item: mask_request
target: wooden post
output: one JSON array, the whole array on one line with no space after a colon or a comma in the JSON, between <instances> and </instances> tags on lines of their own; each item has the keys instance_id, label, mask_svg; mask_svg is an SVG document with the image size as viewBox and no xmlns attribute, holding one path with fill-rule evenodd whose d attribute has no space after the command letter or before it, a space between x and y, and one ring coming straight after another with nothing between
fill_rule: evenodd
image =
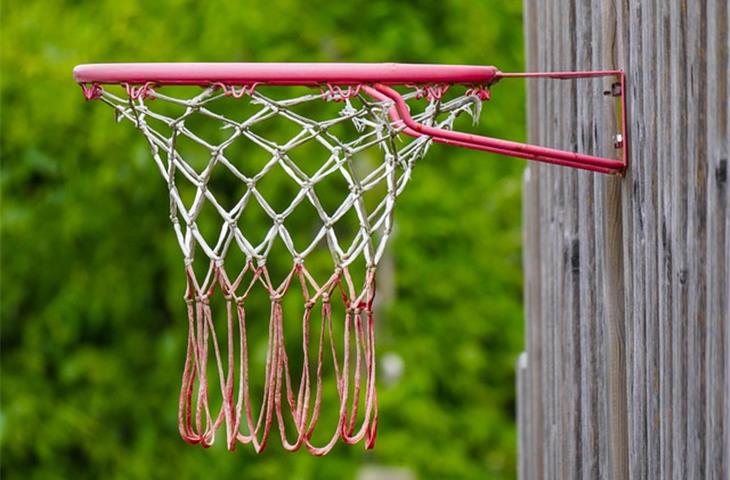
<instances>
[{"instance_id":1,"label":"wooden post","mask_svg":"<svg viewBox=\"0 0 730 480\"><path fill-rule=\"evenodd\" d=\"M728 185L730 78L728 0L625 1L613 0L524 0L527 71L624 69L627 73L630 167L624 179L531 163L524 178L524 246L526 349L520 360L519 395L520 473L521 479L729 479L730 473L730 189ZM613 103L602 95L608 80L529 80L528 85L529 142L610 157L615 132Z\"/></svg>"}]
</instances>

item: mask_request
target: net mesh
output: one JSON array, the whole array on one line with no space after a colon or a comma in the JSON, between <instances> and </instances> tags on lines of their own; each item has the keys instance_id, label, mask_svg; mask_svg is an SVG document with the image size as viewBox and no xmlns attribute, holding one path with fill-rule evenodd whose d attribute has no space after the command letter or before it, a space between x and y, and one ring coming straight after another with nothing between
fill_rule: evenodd
<instances>
[{"instance_id":1,"label":"net mesh","mask_svg":"<svg viewBox=\"0 0 730 480\"><path fill-rule=\"evenodd\" d=\"M170 219L185 260L189 330L179 406L179 429L184 441L210 447L218 431L224 429L227 448L233 450L238 442L252 445L258 453L266 447L273 424L278 426L284 449L297 450L303 446L316 456L327 453L340 440L350 444L364 440L367 449L374 445L377 427L375 340L373 309L376 269L392 231L394 203L410 180L413 167L431 145L430 137L411 138L400 134L405 127L388 114L392 103L365 94L367 87L323 86L320 91L298 88L214 85L207 87L168 87L160 90L149 84L118 89L86 86L87 97L97 97L114 108L118 119L130 121L145 137L170 194ZM445 86L409 87L402 97L413 105L412 118L426 125L450 128L462 112L477 117L481 98L468 92L445 100ZM249 317L250 298L256 291L267 296L268 330L261 391L255 394L249 386L253 362L248 331L262 319ZM329 361L338 412L334 428L319 445L313 439L326 395L323 374ZM301 322L299 354L290 362L284 332L285 310L290 308ZM266 185L267 178L277 178L273 185Z\"/></svg>"}]
</instances>

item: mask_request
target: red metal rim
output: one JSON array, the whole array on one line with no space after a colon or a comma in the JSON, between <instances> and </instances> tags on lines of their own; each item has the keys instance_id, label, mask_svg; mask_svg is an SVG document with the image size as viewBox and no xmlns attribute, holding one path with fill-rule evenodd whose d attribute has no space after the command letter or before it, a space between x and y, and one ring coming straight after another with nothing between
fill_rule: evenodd
<instances>
[{"instance_id":1,"label":"red metal rim","mask_svg":"<svg viewBox=\"0 0 730 480\"><path fill-rule=\"evenodd\" d=\"M479 84L493 84L499 77L499 71L492 66L379 63L103 63L78 65L73 72L76 83L117 84L137 84L154 83L160 85L209 85L213 83L235 84L304 85L336 84L341 85L353 85L365 83L378 83L392 85L412 83Z\"/></svg>"}]
</instances>

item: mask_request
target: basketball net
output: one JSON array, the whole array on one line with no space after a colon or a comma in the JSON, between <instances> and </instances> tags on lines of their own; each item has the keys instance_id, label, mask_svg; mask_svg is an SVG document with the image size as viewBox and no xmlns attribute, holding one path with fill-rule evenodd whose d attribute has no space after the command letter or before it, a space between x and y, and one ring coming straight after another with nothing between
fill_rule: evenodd
<instances>
[{"instance_id":1,"label":"basketball net","mask_svg":"<svg viewBox=\"0 0 730 480\"><path fill-rule=\"evenodd\" d=\"M326 454L341 440L349 445L363 440L367 449L374 445L377 430L376 365L373 307L377 267L393 229L394 203L409 181L415 164L426 153L433 139L425 135L414 139L400 134L406 127L390 114L394 104L380 95L368 95L368 86L342 88L329 85L282 99L262 88L219 85L183 88L189 96L177 96L148 84L114 93L95 85L86 98L99 98L114 108L118 119L130 121L145 137L170 195L170 219L184 257L187 282L188 337L179 406L179 431L186 443L213 446L217 431L224 428L227 448L233 450L238 442L252 445L257 453L265 449L274 423L278 426L283 447L291 452L303 446L314 455ZM410 87L403 99L410 102L414 119L425 125L450 129L458 115L465 112L476 118L485 95L468 92L447 101L442 99L447 87ZM248 329L261 318L248 318L247 301L255 291L264 292L270 302L263 393L254 396L249 386L251 357ZM324 363L331 361L339 406L336 427L319 446L312 439L321 414ZM286 209L276 209L258 185L273 171L284 172L297 185ZM284 336L285 306L291 305L295 295L302 319L301 357L290 363ZM317 187L332 176L348 185L341 204L334 210L324 208ZM298 133L282 142L267 138L257 126L272 119L296 126ZM271 276L269 253L278 241L291 257L290 270L281 279ZM232 153L233 146L243 143L265 154L266 161L254 174L241 167L248 160ZM305 231L290 231L289 218L302 204L316 212L316 229ZM325 151L314 170L306 171L295 158L297 149L316 141ZM231 203L222 201L210 185L212 176L223 174L238 185L239 196ZM263 211L270 226L261 240L253 238L244 213L253 206ZM308 267L309 256L326 248L332 261L331 275L317 279ZM219 126L225 140L210 143L190 125L193 115ZM228 117L217 110L217 102L237 97L247 118ZM316 120L300 112L316 110L318 101L340 106L332 117ZM177 146L183 141L205 152L203 161L190 158ZM200 225L203 213L217 217L217 228L205 231ZM336 227L348 215L356 219L353 229L344 232ZM344 318L334 318L332 302L342 300ZM369 164L360 160L367 151L379 159ZM226 260L234 254L244 259L242 267ZM357 275L352 266L357 260L365 265ZM318 322L317 335L311 335L313 323ZM183 189L194 193L184 200ZM342 331L342 339L336 339L335 331ZM300 372L292 366L301 362ZM224 312L214 311L217 304Z\"/></svg>"}]
</instances>

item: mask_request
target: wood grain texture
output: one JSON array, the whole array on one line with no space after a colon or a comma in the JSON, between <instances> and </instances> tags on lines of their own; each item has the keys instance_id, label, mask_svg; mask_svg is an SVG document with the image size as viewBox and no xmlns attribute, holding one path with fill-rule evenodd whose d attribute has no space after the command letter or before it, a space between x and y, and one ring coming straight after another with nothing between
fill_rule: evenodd
<instances>
[{"instance_id":1,"label":"wood grain texture","mask_svg":"<svg viewBox=\"0 0 730 480\"><path fill-rule=\"evenodd\" d=\"M528 362L527 355L524 351L518 358L516 367L517 375L517 411L518 419L522 422L518 426L519 437L518 438L518 451L520 452L518 468L518 478L529 478L529 474L528 467L529 463L528 446L528 435L527 433L530 429L527 421L531 415L522 413L527 408L529 408L529 398L527 368Z\"/></svg>"},{"instance_id":2,"label":"wood grain texture","mask_svg":"<svg viewBox=\"0 0 730 480\"><path fill-rule=\"evenodd\" d=\"M623 179L532 163L525 172L523 202L526 342L519 382L520 408L520 474L522 479L730 479L730 189L728 185L730 74L727 0L567 0L525 0L526 59L528 71L623 68L627 73L631 167ZM612 136L616 129L612 102L601 94L609 80L558 81L536 80L528 82L528 138L531 143L607 156L613 155Z\"/></svg>"}]
</instances>

